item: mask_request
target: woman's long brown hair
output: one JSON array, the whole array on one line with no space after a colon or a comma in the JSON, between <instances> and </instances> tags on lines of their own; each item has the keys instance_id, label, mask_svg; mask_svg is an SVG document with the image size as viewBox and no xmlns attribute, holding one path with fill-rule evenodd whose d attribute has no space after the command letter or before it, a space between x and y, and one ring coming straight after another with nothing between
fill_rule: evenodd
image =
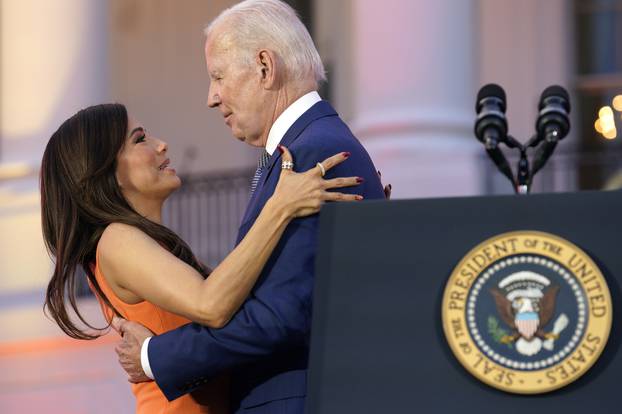
<instances>
[{"instance_id":1,"label":"woman's long brown hair","mask_svg":"<svg viewBox=\"0 0 622 414\"><path fill-rule=\"evenodd\" d=\"M128 126L127 108L120 104L104 104L83 109L62 124L49 140L43 156L40 175L42 226L45 244L55 263L53 274L47 288L44 308L66 334L77 339L94 339L101 335L82 331L71 319L68 310L68 305L86 326L98 330L86 321L79 311L76 302L76 290L81 267L98 294L110 308L115 309L103 293L90 267L95 262L97 243L108 224L116 222L134 226L153 238L180 259L190 265L206 277L207 272L198 261L186 243L172 231L138 214L124 197L116 180L117 156L125 143Z\"/></svg>"}]
</instances>

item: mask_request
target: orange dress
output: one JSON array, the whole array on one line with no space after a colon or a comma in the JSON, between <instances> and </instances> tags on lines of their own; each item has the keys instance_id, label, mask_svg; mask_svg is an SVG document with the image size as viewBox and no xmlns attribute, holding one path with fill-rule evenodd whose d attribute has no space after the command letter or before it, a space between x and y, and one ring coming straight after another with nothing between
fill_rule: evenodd
<instances>
[{"instance_id":1,"label":"orange dress","mask_svg":"<svg viewBox=\"0 0 622 414\"><path fill-rule=\"evenodd\" d=\"M135 384L131 384L132 391L136 398L136 414L143 414L182 414L208 413L213 414L225 414L229 412L228 403L229 386L227 377L222 377L214 380L191 394L187 394L173 401L169 402L154 381ZM93 270L97 281L102 291L113 306L125 319L139 323L149 329L157 335L181 326L190 322L188 319L169 312L147 301L143 301L136 304L129 304L122 301L113 291L108 284L99 267L99 250L96 251L97 259ZM106 319L110 322L114 313L98 296L96 291L91 287L99 301Z\"/></svg>"}]
</instances>

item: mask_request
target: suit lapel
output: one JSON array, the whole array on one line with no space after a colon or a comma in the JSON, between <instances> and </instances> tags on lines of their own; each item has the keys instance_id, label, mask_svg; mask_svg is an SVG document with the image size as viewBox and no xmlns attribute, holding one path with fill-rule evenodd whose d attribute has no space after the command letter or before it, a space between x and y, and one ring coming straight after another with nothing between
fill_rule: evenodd
<instances>
[{"instance_id":1,"label":"suit lapel","mask_svg":"<svg viewBox=\"0 0 622 414\"><path fill-rule=\"evenodd\" d=\"M315 104L300 117L288 130L279 144L289 148L307 126L314 121L322 117L338 115L332 107L327 101L320 101ZM266 170L262 175L254 193L249 203L242 222L241 229L250 220L254 220L263 206L261 194L269 177L273 174L273 170L276 170L277 175L281 168L275 168L275 164L280 166L281 153L277 149L271 157ZM239 240L244 236L240 233Z\"/></svg>"},{"instance_id":2,"label":"suit lapel","mask_svg":"<svg viewBox=\"0 0 622 414\"><path fill-rule=\"evenodd\" d=\"M289 148L302 132L309 124L318 119L323 117L337 114L328 102L324 101L318 102L303 114L288 130L279 144ZM275 166L281 157L281 153L277 150L270 159L267 171L262 174L261 180L262 184L266 182L270 175L273 171Z\"/></svg>"}]
</instances>

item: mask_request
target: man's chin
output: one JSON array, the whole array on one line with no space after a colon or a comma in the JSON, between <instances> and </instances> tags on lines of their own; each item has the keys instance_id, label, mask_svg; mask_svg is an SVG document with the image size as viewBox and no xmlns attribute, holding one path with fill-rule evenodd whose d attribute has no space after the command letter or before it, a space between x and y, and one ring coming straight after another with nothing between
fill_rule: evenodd
<instances>
[{"instance_id":1,"label":"man's chin","mask_svg":"<svg viewBox=\"0 0 622 414\"><path fill-rule=\"evenodd\" d=\"M245 144L257 147L263 147L265 146L260 139L256 138L250 138L246 135L240 132L233 129L232 130L232 134L235 139L241 142L244 142Z\"/></svg>"},{"instance_id":2,"label":"man's chin","mask_svg":"<svg viewBox=\"0 0 622 414\"><path fill-rule=\"evenodd\" d=\"M231 131L234 138L239 141L244 142L246 141L246 136L245 138L244 134L240 133L240 131L236 131L235 129L231 128Z\"/></svg>"},{"instance_id":3,"label":"man's chin","mask_svg":"<svg viewBox=\"0 0 622 414\"><path fill-rule=\"evenodd\" d=\"M261 147L265 146L263 145L259 142L260 141L254 140L255 141L247 139L247 137L243 136L235 136L233 137L239 141L251 146L257 147Z\"/></svg>"}]
</instances>

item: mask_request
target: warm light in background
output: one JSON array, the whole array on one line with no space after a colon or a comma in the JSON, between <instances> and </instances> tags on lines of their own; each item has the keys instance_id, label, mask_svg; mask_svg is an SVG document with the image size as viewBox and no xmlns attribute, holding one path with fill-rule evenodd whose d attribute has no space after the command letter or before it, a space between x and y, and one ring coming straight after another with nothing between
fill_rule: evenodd
<instances>
[{"instance_id":1,"label":"warm light in background","mask_svg":"<svg viewBox=\"0 0 622 414\"><path fill-rule=\"evenodd\" d=\"M599 114L598 112L599 117L595 122L594 126L597 132L601 134L604 138L609 139L615 139L617 136L617 131L615 123L614 114L612 108L608 106L600 107Z\"/></svg>"},{"instance_id":2,"label":"warm light in background","mask_svg":"<svg viewBox=\"0 0 622 414\"><path fill-rule=\"evenodd\" d=\"M612 103L613 108L617 111L622 112L622 95L618 95L614 97Z\"/></svg>"},{"instance_id":3,"label":"warm light in background","mask_svg":"<svg viewBox=\"0 0 622 414\"><path fill-rule=\"evenodd\" d=\"M617 136L617 132L614 128L613 130L610 130L603 133L603 135L606 139L610 139L611 140L616 138Z\"/></svg>"},{"instance_id":4,"label":"warm light in background","mask_svg":"<svg viewBox=\"0 0 622 414\"><path fill-rule=\"evenodd\" d=\"M608 117L600 118L602 131L605 133L608 131L614 130L615 129L615 125L613 117L611 116L612 117Z\"/></svg>"},{"instance_id":5,"label":"warm light in background","mask_svg":"<svg viewBox=\"0 0 622 414\"><path fill-rule=\"evenodd\" d=\"M13 163L6 163L0 164L0 181L4 180L8 180L14 178L18 178L28 176L35 172L33 168L29 164L21 162L15 162Z\"/></svg>"},{"instance_id":6,"label":"warm light in background","mask_svg":"<svg viewBox=\"0 0 622 414\"><path fill-rule=\"evenodd\" d=\"M613 117L613 112L612 108L608 106L603 106L599 111L599 116L601 119L609 117Z\"/></svg>"}]
</instances>

